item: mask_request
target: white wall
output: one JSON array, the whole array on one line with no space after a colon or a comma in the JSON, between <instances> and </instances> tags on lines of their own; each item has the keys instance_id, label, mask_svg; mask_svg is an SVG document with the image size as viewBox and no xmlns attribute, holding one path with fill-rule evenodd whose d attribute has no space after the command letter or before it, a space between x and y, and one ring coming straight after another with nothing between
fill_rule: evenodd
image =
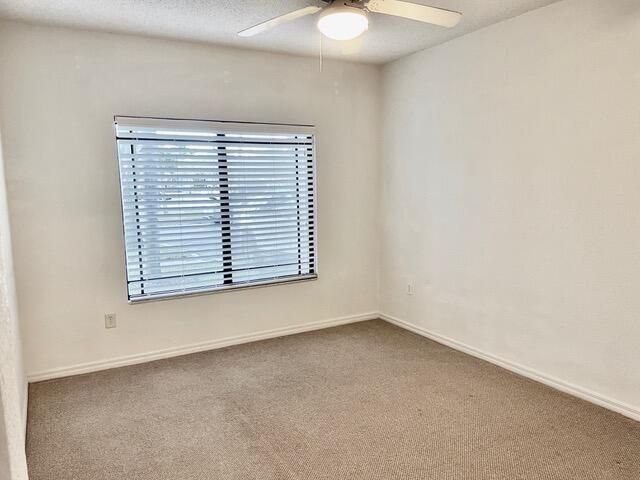
<instances>
[{"instance_id":1,"label":"white wall","mask_svg":"<svg viewBox=\"0 0 640 480\"><path fill-rule=\"evenodd\" d=\"M26 368L29 374L283 327L376 311L376 286L376 185L377 145L370 139L378 124L379 67L326 61L320 74L318 59L238 50L198 44L6 23L0 23L0 120L4 131L9 203L12 221L18 293L25 341ZM113 114L316 124L319 202L319 277L317 281L134 305L127 305L117 166L112 126ZM116 312L118 328L104 330L103 313Z\"/></svg>"},{"instance_id":2,"label":"white wall","mask_svg":"<svg viewBox=\"0 0 640 480\"><path fill-rule=\"evenodd\" d=\"M0 141L0 480L27 480L25 452L25 441L27 384L23 369L19 324L18 319L8 210L5 186L2 146Z\"/></svg>"},{"instance_id":3,"label":"white wall","mask_svg":"<svg viewBox=\"0 0 640 480\"><path fill-rule=\"evenodd\" d=\"M419 327L575 385L640 410L640 62L640 3L636 0L566 0L390 64L383 71L384 154L381 175L383 217L381 311ZM407 282L416 284L415 296L406 295Z\"/></svg>"}]
</instances>

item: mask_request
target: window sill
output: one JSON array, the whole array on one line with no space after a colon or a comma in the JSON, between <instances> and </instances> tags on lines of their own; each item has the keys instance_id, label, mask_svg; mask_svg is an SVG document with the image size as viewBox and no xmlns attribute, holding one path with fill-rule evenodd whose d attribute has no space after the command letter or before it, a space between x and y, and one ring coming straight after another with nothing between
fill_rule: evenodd
<instances>
[{"instance_id":1,"label":"window sill","mask_svg":"<svg viewBox=\"0 0 640 480\"><path fill-rule=\"evenodd\" d=\"M241 290L267 287L302 282L314 281L318 278L317 274L307 275L256 282L252 282L243 284L236 284L218 287L199 289L195 289L191 291L184 291L168 293L164 293L129 299L128 303L132 305L156 301L179 299L181 298L229 292L237 290Z\"/></svg>"}]
</instances>

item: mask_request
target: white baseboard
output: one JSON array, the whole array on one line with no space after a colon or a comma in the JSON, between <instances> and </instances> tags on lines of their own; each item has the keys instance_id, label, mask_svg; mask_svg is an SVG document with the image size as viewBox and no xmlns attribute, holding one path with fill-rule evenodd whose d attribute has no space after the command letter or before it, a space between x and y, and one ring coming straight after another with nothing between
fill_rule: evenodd
<instances>
[{"instance_id":1,"label":"white baseboard","mask_svg":"<svg viewBox=\"0 0 640 480\"><path fill-rule=\"evenodd\" d=\"M24 397L22 408L22 418L24 435L25 443L26 445L27 431L27 426L28 404L28 398L29 392L28 387L28 383L24 381L24 385L23 389L24 393L23 397Z\"/></svg>"},{"instance_id":2,"label":"white baseboard","mask_svg":"<svg viewBox=\"0 0 640 480\"><path fill-rule=\"evenodd\" d=\"M390 323L472 356L476 357L553 388L623 415L640 422L640 409L607 397L592 391L561 380L516 363L479 350L478 349L410 323L388 315L380 313L378 317Z\"/></svg>"},{"instance_id":3,"label":"white baseboard","mask_svg":"<svg viewBox=\"0 0 640 480\"><path fill-rule=\"evenodd\" d=\"M110 359L74 365L66 367L30 373L27 377L30 383L87 373L141 363L215 349L294 334L379 318L377 312L348 316L259 332L255 333L236 336L173 348L160 350Z\"/></svg>"},{"instance_id":4,"label":"white baseboard","mask_svg":"<svg viewBox=\"0 0 640 480\"><path fill-rule=\"evenodd\" d=\"M640 422L640 409L537 371L519 364L482 351L465 344L386 314L373 312L337 318L231 337L173 348L132 355L37 372L28 375L29 383L98 371L215 349L326 328L378 318L457 350L481 359L558 390L621 414ZM26 396L25 394L24 418L26 419Z\"/></svg>"}]
</instances>

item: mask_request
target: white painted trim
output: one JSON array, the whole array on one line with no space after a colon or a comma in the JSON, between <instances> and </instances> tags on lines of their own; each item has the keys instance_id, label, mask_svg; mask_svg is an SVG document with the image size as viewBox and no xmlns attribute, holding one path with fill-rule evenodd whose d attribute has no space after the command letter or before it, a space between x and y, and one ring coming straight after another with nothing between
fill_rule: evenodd
<instances>
[{"instance_id":1,"label":"white painted trim","mask_svg":"<svg viewBox=\"0 0 640 480\"><path fill-rule=\"evenodd\" d=\"M319 321L294 326L280 328L249 334L241 335L173 348L154 351L76 365L31 373L27 377L30 383L57 378L65 377L147 362L167 358L216 349L262 340L316 330L368 320L376 319L380 316L375 312L354 315Z\"/></svg>"},{"instance_id":2,"label":"white painted trim","mask_svg":"<svg viewBox=\"0 0 640 480\"><path fill-rule=\"evenodd\" d=\"M25 445L26 445L27 433L27 426L28 418L27 420L28 412L28 398L29 394L28 383L25 381L23 381L24 387L23 386L24 393L23 397L24 399L22 407L22 417L24 436Z\"/></svg>"},{"instance_id":3,"label":"white painted trim","mask_svg":"<svg viewBox=\"0 0 640 480\"><path fill-rule=\"evenodd\" d=\"M562 380L542 373L509 360L484 352L473 347L392 316L381 313L372 312L363 314L348 316L259 332L231 337L178 347L121 357L112 359L81 364L29 374L27 379L30 383L142 363L230 346L321 329L378 318L462 352L481 359L558 390L621 414L640 422L640 409ZM26 412L27 398L25 394L25 418Z\"/></svg>"},{"instance_id":4,"label":"white painted trim","mask_svg":"<svg viewBox=\"0 0 640 480\"><path fill-rule=\"evenodd\" d=\"M516 363L482 351L470 346L411 323L386 314L380 313L379 318L407 330L462 352L491 363L560 391L621 414L634 420L640 421L640 409L636 407L623 403L600 394L548 375Z\"/></svg>"}]
</instances>

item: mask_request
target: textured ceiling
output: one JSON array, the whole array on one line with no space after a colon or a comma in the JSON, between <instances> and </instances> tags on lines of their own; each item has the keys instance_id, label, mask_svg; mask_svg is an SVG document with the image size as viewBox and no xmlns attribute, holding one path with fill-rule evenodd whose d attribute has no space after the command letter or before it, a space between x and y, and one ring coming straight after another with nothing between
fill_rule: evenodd
<instances>
[{"instance_id":1,"label":"textured ceiling","mask_svg":"<svg viewBox=\"0 0 640 480\"><path fill-rule=\"evenodd\" d=\"M306 6L316 4L318 0L0 0L0 17L34 22L115 32L138 34L208 42L244 48L261 49L307 55L318 55L320 51L320 36L315 26L316 16L303 18L253 38L241 38L236 35L237 31L278 15ZM462 12L464 17L456 28L447 29L404 19L375 14L370 15L370 30L360 38L344 44L326 39L322 39L322 51L325 56L375 63L384 63L408 54L443 42L486 26L552 3L557 0L412 0L416 3L428 4Z\"/></svg>"}]
</instances>

